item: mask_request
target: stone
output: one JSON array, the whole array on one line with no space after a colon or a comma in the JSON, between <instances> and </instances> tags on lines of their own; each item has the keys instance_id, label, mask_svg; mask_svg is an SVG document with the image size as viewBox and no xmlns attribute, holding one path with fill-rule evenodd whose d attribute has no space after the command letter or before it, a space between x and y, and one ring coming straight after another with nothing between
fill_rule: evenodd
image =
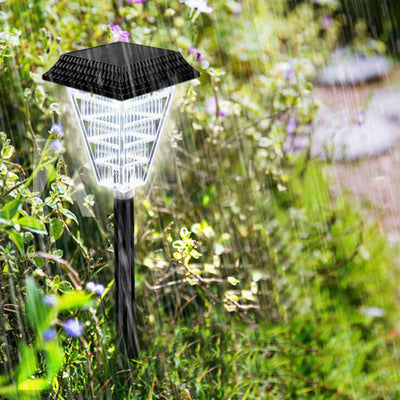
<instances>
[{"instance_id":1,"label":"stone","mask_svg":"<svg viewBox=\"0 0 400 400\"><path fill-rule=\"evenodd\" d=\"M373 94L368 106L365 110L351 110L346 108L336 109L337 110L322 106L318 113L316 127L313 133L311 154L323 159L330 158L340 161L350 161L365 157L376 156L389 150L395 145L400 133L400 118L397 105L400 104L400 87L386 89L378 90Z\"/></svg>"},{"instance_id":2,"label":"stone","mask_svg":"<svg viewBox=\"0 0 400 400\"><path fill-rule=\"evenodd\" d=\"M353 53L347 48L342 48L333 52L327 65L318 72L317 81L318 83L326 85L348 85L366 82L383 77L389 73L393 65L392 61L388 58L382 55L365 56L365 55L358 53Z\"/></svg>"}]
</instances>

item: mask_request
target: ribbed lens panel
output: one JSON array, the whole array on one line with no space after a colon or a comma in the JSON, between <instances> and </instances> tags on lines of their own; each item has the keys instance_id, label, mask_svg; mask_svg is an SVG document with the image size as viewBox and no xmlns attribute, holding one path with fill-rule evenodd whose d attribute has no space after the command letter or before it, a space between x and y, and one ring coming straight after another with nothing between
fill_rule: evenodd
<instances>
[{"instance_id":1,"label":"ribbed lens panel","mask_svg":"<svg viewBox=\"0 0 400 400\"><path fill-rule=\"evenodd\" d=\"M174 86L124 101L120 101L74 89L69 89L70 94L78 117L98 183L123 193L145 184L157 144L174 89Z\"/></svg>"}]
</instances>

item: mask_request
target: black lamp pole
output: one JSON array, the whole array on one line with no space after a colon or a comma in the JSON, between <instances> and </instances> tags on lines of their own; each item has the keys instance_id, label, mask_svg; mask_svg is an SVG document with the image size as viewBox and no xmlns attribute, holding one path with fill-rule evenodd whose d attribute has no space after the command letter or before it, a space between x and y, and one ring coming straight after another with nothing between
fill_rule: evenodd
<instances>
[{"instance_id":1,"label":"black lamp pole","mask_svg":"<svg viewBox=\"0 0 400 400\"><path fill-rule=\"evenodd\" d=\"M115 282L116 324L117 334L120 339L120 344L121 348L129 358L137 358L140 351L136 325L135 306L135 265L134 242L134 197L122 195L116 192L114 200L114 234Z\"/></svg>"}]
</instances>

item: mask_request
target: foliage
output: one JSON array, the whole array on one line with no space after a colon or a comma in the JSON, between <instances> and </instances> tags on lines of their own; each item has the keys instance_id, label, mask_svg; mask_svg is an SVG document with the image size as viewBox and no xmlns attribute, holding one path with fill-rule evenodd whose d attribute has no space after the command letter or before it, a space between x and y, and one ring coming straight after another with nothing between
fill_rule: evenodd
<instances>
[{"instance_id":1,"label":"foliage","mask_svg":"<svg viewBox=\"0 0 400 400\"><path fill-rule=\"evenodd\" d=\"M90 296L82 292L76 291L69 292L61 296L47 294L53 297L52 303L48 302L45 297L32 278L27 278L26 283L26 310L27 318L36 338L32 344L19 343L19 351L20 363L13 373L4 376L0 376L0 394L6 398L15 399L24 399L39 398L38 394L42 391L49 389L63 365L63 351L58 342L55 331L52 327L59 313L63 311L89 305ZM38 358L39 353L41 359L45 358L46 362L45 372L42 364L42 360L39 367ZM40 372L39 377L33 377Z\"/></svg>"},{"instance_id":2,"label":"foliage","mask_svg":"<svg viewBox=\"0 0 400 400\"><path fill-rule=\"evenodd\" d=\"M290 8L285 1L263 2L213 1L212 10L199 14L182 1L104 2L98 0L42 2L34 0L2 2L0 85L1 91L0 258L2 263L0 335L1 368L8 381L0 383L18 385L18 372L30 366L30 371L46 371L39 351L38 364L23 361L31 358L32 349L40 350L43 329L48 328L48 310L40 307L31 312L31 290L40 299L43 291L59 295L59 303L77 307L85 281L89 292L96 292L94 281L108 284L98 307L72 313L86 327L79 341L60 335L63 363L47 369L47 372L36 373L36 379L45 379L47 398L135 398L135 399L395 399L400 396L396 378L398 335L395 325L399 314L395 303L397 282L391 261L396 255L365 215L354 209L345 196L333 192L327 164L310 159L309 149L317 106L312 96L312 78L338 41L340 20L333 20L331 25L321 23L326 14L335 14L331 3L314 6L309 1ZM112 40L122 33L124 40L171 48L172 42L201 73L201 79L182 85L175 98L174 110L157 169L147 187L136 192L137 315L142 352L140 359L128 362L119 352L114 325L112 257L111 195L93 185L73 122L68 115L68 104L41 76L62 53ZM25 276L33 275L42 289L25 283ZM27 291L26 317L23 313L22 294ZM77 304L67 293L78 293ZM15 349L20 342L21 362Z\"/></svg>"}]
</instances>

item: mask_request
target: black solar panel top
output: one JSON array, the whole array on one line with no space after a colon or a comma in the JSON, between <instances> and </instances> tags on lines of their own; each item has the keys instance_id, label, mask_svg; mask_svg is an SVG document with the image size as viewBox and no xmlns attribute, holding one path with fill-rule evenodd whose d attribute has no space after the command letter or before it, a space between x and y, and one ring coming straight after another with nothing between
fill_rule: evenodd
<instances>
[{"instance_id":1,"label":"black solar panel top","mask_svg":"<svg viewBox=\"0 0 400 400\"><path fill-rule=\"evenodd\" d=\"M125 100L193 79L199 77L199 73L187 63L179 52L170 50L124 42L117 42L104 45L76 51L64 54L49 71L42 76L45 80L118 100Z\"/></svg>"}]
</instances>

